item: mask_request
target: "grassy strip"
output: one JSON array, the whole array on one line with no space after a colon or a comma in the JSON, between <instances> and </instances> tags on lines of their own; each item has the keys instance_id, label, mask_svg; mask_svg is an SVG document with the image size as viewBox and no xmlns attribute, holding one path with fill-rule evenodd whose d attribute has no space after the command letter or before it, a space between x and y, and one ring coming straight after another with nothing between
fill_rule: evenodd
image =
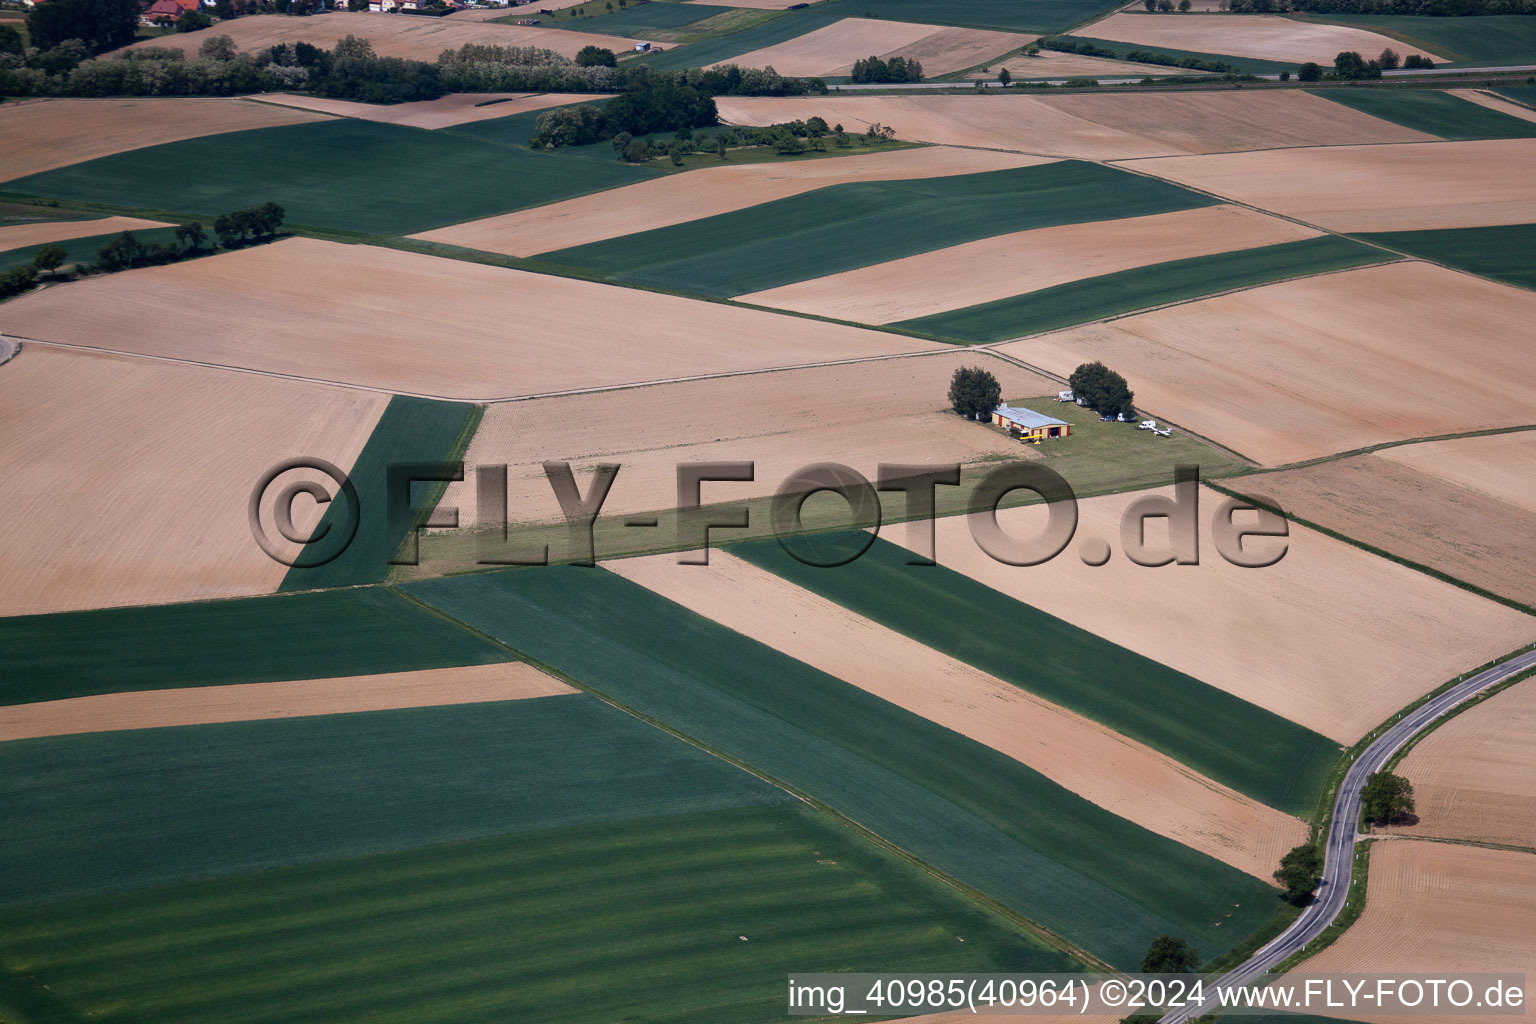
<instances>
[{"instance_id":1,"label":"grassy strip","mask_svg":"<svg viewBox=\"0 0 1536 1024\"><path fill-rule=\"evenodd\" d=\"M1301 276L1336 271L1380 262L1391 257L1380 250L1329 234L1316 238L1161 263L1080 280L998 300L898 322L894 325L972 343L989 343L1044 332L1164 304Z\"/></svg>"},{"instance_id":2,"label":"grassy strip","mask_svg":"<svg viewBox=\"0 0 1536 1024\"><path fill-rule=\"evenodd\" d=\"M1134 963L1154 935L1171 929L1209 950L1221 946L1226 934L1247 932L1270 914L1271 889L1256 880L1090 804L1022 764L724 628L602 570L551 567L409 584L407 592L618 702L812 797L943 872L1116 964Z\"/></svg>"},{"instance_id":3,"label":"grassy strip","mask_svg":"<svg viewBox=\"0 0 1536 1024\"><path fill-rule=\"evenodd\" d=\"M347 590L249 599L0 618L0 704L18 704L112 692L282 680L326 678L508 661L502 650L464 635L462 631L379 590Z\"/></svg>"},{"instance_id":4,"label":"grassy strip","mask_svg":"<svg viewBox=\"0 0 1536 1024\"><path fill-rule=\"evenodd\" d=\"M1536 266L1529 255L1536 250L1536 223L1473 228L1407 231L1361 234L1362 239L1508 284L1536 289Z\"/></svg>"},{"instance_id":5,"label":"grassy strip","mask_svg":"<svg viewBox=\"0 0 1536 1024\"><path fill-rule=\"evenodd\" d=\"M643 180L656 172L611 161L571 160L560 155L520 151L454 133L429 131L353 119L337 119L207 136L129 151L25 177L6 183L11 191L89 202L114 203L177 211L238 209L273 200L284 206L292 223L382 234L405 234L542 204Z\"/></svg>"},{"instance_id":6,"label":"grassy strip","mask_svg":"<svg viewBox=\"0 0 1536 1024\"><path fill-rule=\"evenodd\" d=\"M0 907L13 907L342 857L561 826L783 802L788 795L583 693L511 701L53 737L0 744L0 800L10 824L0 855Z\"/></svg>"},{"instance_id":7,"label":"grassy strip","mask_svg":"<svg viewBox=\"0 0 1536 1024\"><path fill-rule=\"evenodd\" d=\"M1313 94L1386 121L1452 141L1536 137L1536 124L1474 103L1442 91L1375 88L1324 88L1312 90Z\"/></svg>"},{"instance_id":8,"label":"grassy strip","mask_svg":"<svg viewBox=\"0 0 1536 1024\"><path fill-rule=\"evenodd\" d=\"M305 590L379 582L388 576L391 561L414 532L415 526L389 520L388 507L401 496L388 493L388 472L391 465L411 463L445 467L463 457L483 410L475 405L396 396L392 396L381 419L348 474L359 498L357 509L343 493L336 496L327 507L318 529L324 534L344 535L354 516L357 524L355 538L338 556L319 566L290 568L279 589L286 591ZM424 481L411 487L411 507L418 511L412 523L422 522L446 487L446 483ZM311 545L321 553L334 550L328 538ZM305 555L320 557L306 546Z\"/></svg>"},{"instance_id":9,"label":"grassy strip","mask_svg":"<svg viewBox=\"0 0 1536 1024\"><path fill-rule=\"evenodd\" d=\"M781 1019L785 1010L784 979L791 971L878 971L909 961L937 971L1071 970L1064 956L1045 951L1002 921L938 887L919 871L797 803L577 826L270 871L119 897L98 898L0 917L0 951L11 970L3 981L34 1019L151 1020L171 1024L237 1019L253 1024L353 1020L398 1024L432 1020L582 1024L595 1020L735 1024Z\"/></svg>"},{"instance_id":10,"label":"grassy strip","mask_svg":"<svg viewBox=\"0 0 1536 1024\"><path fill-rule=\"evenodd\" d=\"M1283 811L1305 813L1337 756L1339 746L1329 739L1187 675L1114 644L942 566L911 566L907 549L878 540L861 558L833 570L813 568L791 557L774 541L756 541L733 546L732 553L879 623L1159 750L1207 777ZM849 549L860 537L830 534L819 547L823 556ZM1199 721L1190 720L1190 707L1200 707Z\"/></svg>"},{"instance_id":11,"label":"grassy strip","mask_svg":"<svg viewBox=\"0 0 1536 1024\"><path fill-rule=\"evenodd\" d=\"M1325 526L1300 517L1247 494L1241 493L1207 480L1208 485L1220 493L1254 503L1255 505L1314 531L1321 533L1468 591L1479 596L1532 615L1536 615L1536 608L1485 589L1427 565L1412 560L1359 540ZM1251 474L1257 479L1262 478L1262 473Z\"/></svg>"},{"instance_id":12,"label":"grassy strip","mask_svg":"<svg viewBox=\"0 0 1536 1024\"><path fill-rule=\"evenodd\" d=\"M832 274L1012 231L1189 209L1210 205L1214 199L1152 178L1075 160L1030 167L936 178L841 184L711 217L541 254L549 262L604 271L618 280L671 287L723 298Z\"/></svg>"},{"instance_id":13,"label":"grassy strip","mask_svg":"<svg viewBox=\"0 0 1536 1024\"><path fill-rule=\"evenodd\" d=\"M1158 487L1172 482L1175 465L1198 464L1204 477L1236 475L1245 471L1246 465L1182 431L1172 438L1155 438L1124 424L1102 422L1090 411L1049 398L1013 399L1034 408L1047 408L1072 424L1072 436L1064 443L1044 444L1032 453L1068 480L1078 498ZM498 529L467 528L429 532L422 538L420 565L395 569L391 579L407 579L486 570L476 562L482 558L527 556L548 546L553 562L572 560L564 523L510 523L505 545ZM647 513L657 521L654 529L627 528L626 521L647 517L632 513L599 515L593 529L594 548L599 560L682 548L675 509L665 508ZM767 480L755 485L750 497L739 502L747 507L750 525L746 530L716 531L715 543L769 536L771 496L780 481ZM939 487L935 493L937 516L966 513L978 482L997 465L990 459L963 467L960 487ZM811 502L805 505L802 526L808 532L840 531L874 523L851 524L844 504ZM881 496L881 523L889 530L912 518L903 499L888 492ZM1029 491L1016 491L1005 497L1000 507L1011 507L1039 500ZM975 430L995 429L978 424Z\"/></svg>"}]
</instances>

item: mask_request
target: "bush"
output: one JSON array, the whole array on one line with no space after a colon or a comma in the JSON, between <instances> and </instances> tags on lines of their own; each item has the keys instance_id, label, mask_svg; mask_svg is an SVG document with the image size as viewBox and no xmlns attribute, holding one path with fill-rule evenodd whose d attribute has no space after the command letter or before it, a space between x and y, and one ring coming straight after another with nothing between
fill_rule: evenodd
<instances>
[{"instance_id":1,"label":"bush","mask_svg":"<svg viewBox=\"0 0 1536 1024\"><path fill-rule=\"evenodd\" d=\"M9 297L26 291L33 287L36 282L36 271L31 265L15 268L0 275L0 298Z\"/></svg>"},{"instance_id":2,"label":"bush","mask_svg":"<svg viewBox=\"0 0 1536 1024\"><path fill-rule=\"evenodd\" d=\"M1283 857L1280 866L1273 874L1274 879L1284 887L1283 899L1296 906L1302 906L1309 902L1318 884L1322 866L1322 859L1313 843L1306 843L1294 848Z\"/></svg>"},{"instance_id":3,"label":"bush","mask_svg":"<svg viewBox=\"0 0 1536 1024\"><path fill-rule=\"evenodd\" d=\"M1434 67L1433 60L1418 54L1410 54L1404 58L1403 67L1409 69L1430 69Z\"/></svg>"},{"instance_id":4,"label":"bush","mask_svg":"<svg viewBox=\"0 0 1536 1024\"><path fill-rule=\"evenodd\" d=\"M592 45L588 45L579 50L575 59L576 65L580 67L608 67L612 68L617 66L617 56L612 50Z\"/></svg>"},{"instance_id":5,"label":"bush","mask_svg":"<svg viewBox=\"0 0 1536 1024\"><path fill-rule=\"evenodd\" d=\"M213 17L200 10L193 10L184 13L175 24L176 32L181 33L191 32L211 27L213 23Z\"/></svg>"},{"instance_id":6,"label":"bush","mask_svg":"<svg viewBox=\"0 0 1536 1024\"><path fill-rule=\"evenodd\" d=\"M1320 65L1314 62L1307 62L1300 66L1297 77L1300 82L1316 82L1320 80L1322 76L1322 70Z\"/></svg>"}]
</instances>

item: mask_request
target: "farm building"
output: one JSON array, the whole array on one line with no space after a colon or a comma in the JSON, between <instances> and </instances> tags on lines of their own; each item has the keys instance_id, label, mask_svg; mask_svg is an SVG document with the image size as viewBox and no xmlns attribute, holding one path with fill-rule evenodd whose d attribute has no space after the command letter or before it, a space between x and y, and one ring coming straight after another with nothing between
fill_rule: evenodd
<instances>
[{"instance_id":1,"label":"farm building","mask_svg":"<svg viewBox=\"0 0 1536 1024\"><path fill-rule=\"evenodd\" d=\"M1003 404L995 409L992 416L993 423L1025 437L1053 438L1070 436L1071 426L1067 422L1044 415L1022 407L1016 407Z\"/></svg>"}]
</instances>

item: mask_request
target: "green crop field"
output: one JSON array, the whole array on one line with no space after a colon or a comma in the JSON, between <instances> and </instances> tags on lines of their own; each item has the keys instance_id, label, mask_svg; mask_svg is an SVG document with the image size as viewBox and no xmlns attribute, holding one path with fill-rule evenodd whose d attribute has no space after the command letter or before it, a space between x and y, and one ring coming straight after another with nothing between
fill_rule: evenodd
<instances>
[{"instance_id":1,"label":"green crop field","mask_svg":"<svg viewBox=\"0 0 1536 1024\"><path fill-rule=\"evenodd\" d=\"M1370 15L1289 15L1299 21L1348 25L1381 33L1402 41L1406 46L1397 48L1405 54L1429 49L1455 63L1470 64L1536 64L1536 18L1523 15L1458 16Z\"/></svg>"},{"instance_id":2,"label":"green crop field","mask_svg":"<svg viewBox=\"0 0 1536 1024\"><path fill-rule=\"evenodd\" d=\"M1031 167L927 179L841 184L699 220L542 254L548 262L605 271L616 279L725 298L840 272L1003 233L1076 222L1114 219L1208 206L1218 200L1155 179L1074 160Z\"/></svg>"},{"instance_id":3,"label":"green crop field","mask_svg":"<svg viewBox=\"0 0 1536 1024\"><path fill-rule=\"evenodd\" d=\"M597 96L592 99L570 104L466 123L445 128L439 131L492 143L527 148L535 132L538 117L549 110L560 109L588 104L602 108L611 97ZM558 154L563 157L596 148L584 146L564 149ZM599 145L606 147L608 160L613 161L612 143L604 141ZM660 2L648 6L663 6Z\"/></svg>"},{"instance_id":4,"label":"green crop field","mask_svg":"<svg viewBox=\"0 0 1536 1024\"><path fill-rule=\"evenodd\" d=\"M375 234L403 234L492 215L631 183L656 173L614 161L591 161L520 150L463 135L341 118L323 121L207 136L125 152L6 182L5 191L133 208L210 215L274 200L285 207L289 224Z\"/></svg>"},{"instance_id":5,"label":"green crop field","mask_svg":"<svg viewBox=\"0 0 1536 1024\"><path fill-rule=\"evenodd\" d=\"M1116 645L941 566L911 566L907 549L879 540L859 559L834 571L805 566L771 540L733 545L731 552L866 617L1157 749L1212 779L1281 810L1307 814L1340 750L1329 739L1189 676ZM819 539L837 550L858 539L832 533ZM1201 708L1197 721L1188 716L1191 707ZM1106 593L1106 601L1131 599Z\"/></svg>"},{"instance_id":6,"label":"green crop field","mask_svg":"<svg viewBox=\"0 0 1536 1024\"><path fill-rule=\"evenodd\" d=\"M430 478L445 472L447 464L460 458L479 419L479 407L463 403L427 400L396 395L392 399L348 475L356 489L361 509L353 509L344 494L334 499L328 506L318 530L342 536L348 522L357 522L355 537L343 552L323 565L290 568L280 589L289 591L353 585L382 581L390 571L390 560L396 557L418 518L427 514L435 502L428 499L444 485L420 482L410 486L409 496L420 515L392 521L388 511L391 500L405 500L405 491L391 492L387 482L390 466L420 465L418 476ZM334 550L325 535L311 546L322 550L317 559Z\"/></svg>"},{"instance_id":7,"label":"green crop field","mask_svg":"<svg viewBox=\"0 0 1536 1024\"><path fill-rule=\"evenodd\" d=\"M601 570L556 567L465 576L406 585L418 598L647 717L651 717L817 799L926 862L1120 966L1135 964L1155 934L1182 934L1208 952L1225 948L1259 926L1274 910L1272 889L1253 878L1099 808L1008 757L694 614L642 588Z\"/></svg>"},{"instance_id":8,"label":"green crop field","mask_svg":"<svg viewBox=\"0 0 1536 1024\"><path fill-rule=\"evenodd\" d=\"M1333 88L1314 90L1317 95L1387 121L1453 141L1536 137L1536 124L1468 101L1437 90L1365 87L1361 88Z\"/></svg>"},{"instance_id":9,"label":"green crop field","mask_svg":"<svg viewBox=\"0 0 1536 1024\"><path fill-rule=\"evenodd\" d=\"M505 662L510 656L395 595L382 589L351 589L307 594L0 618L0 706L112 692L357 675Z\"/></svg>"},{"instance_id":10,"label":"green crop field","mask_svg":"<svg viewBox=\"0 0 1536 1024\"><path fill-rule=\"evenodd\" d=\"M69 273L76 264L93 265L98 261L98 250L121 235L121 231L111 233L78 238L60 240L55 243L40 243L31 246L0 252L0 271L31 265L38 251L46 245L57 244L65 248L66 256L59 272ZM134 237L143 243L175 244L174 228L154 228L132 232Z\"/></svg>"},{"instance_id":11,"label":"green crop field","mask_svg":"<svg viewBox=\"0 0 1536 1024\"><path fill-rule=\"evenodd\" d=\"M1071 971L1073 963L935 884L929 877L799 805L779 805L569 827L242 875L0 914L0 1017L23 1024L240 1021L244 1024L315 1024L339 1021L410 1024L426 1021L567 1024L620 1020L637 1024L754 1024L785 1019L785 977L793 971Z\"/></svg>"},{"instance_id":12,"label":"green crop field","mask_svg":"<svg viewBox=\"0 0 1536 1024\"><path fill-rule=\"evenodd\" d=\"M1231 65L1248 74L1272 74L1284 71L1296 71L1298 62L1284 62L1214 53L1145 46L1072 34L1057 37L1062 40L1090 44L1100 49L1112 51L1121 59L1132 50L1141 50L1176 58L1193 57L1199 60L1219 61ZM1170 66L1162 66L1156 74L1177 75L1181 69Z\"/></svg>"},{"instance_id":13,"label":"green crop field","mask_svg":"<svg viewBox=\"0 0 1536 1024\"><path fill-rule=\"evenodd\" d=\"M697 3L677 3L655 2L631 6L595 16L583 17L568 16L576 9L572 8L541 19L550 26L569 30L645 39L656 38L652 33L656 30L673 30L686 27L713 17L732 12L734 8ZM514 13L507 20L514 21L522 15Z\"/></svg>"},{"instance_id":14,"label":"green crop field","mask_svg":"<svg viewBox=\"0 0 1536 1024\"><path fill-rule=\"evenodd\" d=\"M825 0L824 6L839 10L847 17L876 17L899 21L1045 33L1062 32L1108 13L1120 5L1110 0L944 0L939 4L926 0Z\"/></svg>"},{"instance_id":15,"label":"green crop field","mask_svg":"<svg viewBox=\"0 0 1536 1024\"><path fill-rule=\"evenodd\" d=\"M1300 241L1168 262L1080 280L1021 295L900 322L894 326L971 343L993 342L1043 332L1158 305L1291 278L1383 262L1394 257L1379 250L1331 235Z\"/></svg>"},{"instance_id":16,"label":"green crop field","mask_svg":"<svg viewBox=\"0 0 1536 1024\"><path fill-rule=\"evenodd\" d=\"M1536 107L1536 85L1503 87L1493 90L1501 95L1514 100L1529 107Z\"/></svg>"},{"instance_id":17,"label":"green crop field","mask_svg":"<svg viewBox=\"0 0 1536 1024\"><path fill-rule=\"evenodd\" d=\"M1536 223L1475 228L1409 231L1364 234L1360 237L1418 256L1510 284L1536 289L1536 263L1531 256L1536 250Z\"/></svg>"},{"instance_id":18,"label":"green crop field","mask_svg":"<svg viewBox=\"0 0 1536 1024\"><path fill-rule=\"evenodd\" d=\"M0 743L0 809L7 823L6 841L0 848L0 907L10 907L425 845L578 824L702 811L788 800L780 790L583 693L498 702L53 737Z\"/></svg>"},{"instance_id":19,"label":"green crop field","mask_svg":"<svg viewBox=\"0 0 1536 1024\"><path fill-rule=\"evenodd\" d=\"M635 60L660 70L674 70L732 61L743 54L780 43L826 26L849 15L845 12L834 10L826 3L817 3L808 8L783 13L765 20L750 19L743 28L686 45L665 47L662 52L642 56Z\"/></svg>"}]
</instances>

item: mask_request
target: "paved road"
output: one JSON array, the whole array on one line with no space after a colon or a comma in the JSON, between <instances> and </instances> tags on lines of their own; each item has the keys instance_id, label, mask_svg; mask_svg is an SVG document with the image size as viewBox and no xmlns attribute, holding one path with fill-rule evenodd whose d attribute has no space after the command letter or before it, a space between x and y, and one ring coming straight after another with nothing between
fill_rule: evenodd
<instances>
[{"instance_id":1,"label":"paved road","mask_svg":"<svg viewBox=\"0 0 1536 1024\"><path fill-rule=\"evenodd\" d=\"M1367 747L1345 776L1334 804L1319 896L1290 927L1245 963L1222 977L1218 984L1235 987L1266 973L1320 935L1342 911L1349 894L1363 787L1369 775L1380 770L1401 747L1437 719L1475 695L1511 677L1536 666L1536 650L1528 650L1512 659L1471 677L1408 714ZM1214 1008L1210 1002L1203 1006L1170 1012L1161 1019L1161 1024L1181 1024Z\"/></svg>"}]
</instances>

